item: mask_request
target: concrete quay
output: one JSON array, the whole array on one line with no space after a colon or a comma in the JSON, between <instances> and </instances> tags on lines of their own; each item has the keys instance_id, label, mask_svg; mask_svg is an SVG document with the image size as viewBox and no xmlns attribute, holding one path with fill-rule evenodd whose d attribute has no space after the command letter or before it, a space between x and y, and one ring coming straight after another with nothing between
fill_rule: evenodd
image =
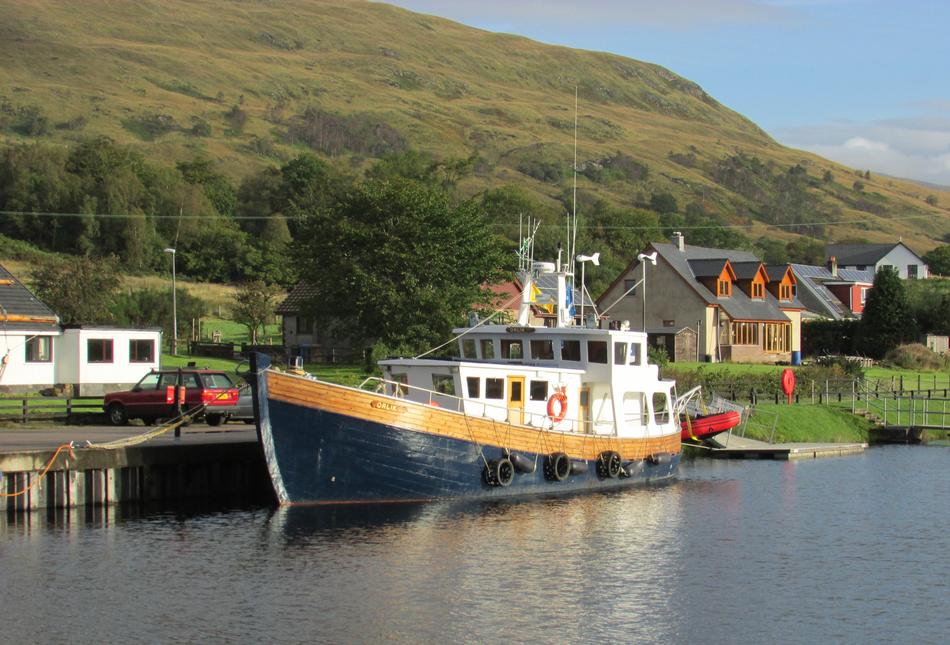
<instances>
[{"instance_id":1,"label":"concrete quay","mask_svg":"<svg viewBox=\"0 0 950 645\"><path fill-rule=\"evenodd\" d=\"M211 428L202 424L196 424L182 429L181 437L176 438L169 432L137 445L103 448L81 447L87 442L98 444L124 439L150 429L133 426L120 427L66 426L49 429L0 429L0 509L9 512L27 512L43 509L103 506L125 502L146 502L175 499L206 499L237 495L266 500L271 488L254 427L250 425L227 425ZM60 448L72 442L73 448Z\"/></svg>"},{"instance_id":2,"label":"concrete quay","mask_svg":"<svg viewBox=\"0 0 950 645\"><path fill-rule=\"evenodd\" d=\"M713 458L728 459L769 459L778 460L811 459L822 457L834 457L862 453L868 447L868 443L785 443L771 444L767 442L736 436L725 432L708 441L712 448L702 453Z\"/></svg>"}]
</instances>

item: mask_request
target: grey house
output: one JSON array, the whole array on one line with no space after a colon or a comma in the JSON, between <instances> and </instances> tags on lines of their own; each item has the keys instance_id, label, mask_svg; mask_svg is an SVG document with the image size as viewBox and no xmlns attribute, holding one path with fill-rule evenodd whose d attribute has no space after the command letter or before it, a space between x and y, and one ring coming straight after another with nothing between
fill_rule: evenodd
<instances>
[{"instance_id":1,"label":"grey house","mask_svg":"<svg viewBox=\"0 0 950 645\"><path fill-rule=\"evenodd\" d=\"M901 279L925 279L929 277L929 269L920 256L902 242L886 244L828 244L825 250L826 264L832 271L834 268L861 271L869 271L874 274L883 267L888 266L896 269Z\"/></svg>"}]
</instances>

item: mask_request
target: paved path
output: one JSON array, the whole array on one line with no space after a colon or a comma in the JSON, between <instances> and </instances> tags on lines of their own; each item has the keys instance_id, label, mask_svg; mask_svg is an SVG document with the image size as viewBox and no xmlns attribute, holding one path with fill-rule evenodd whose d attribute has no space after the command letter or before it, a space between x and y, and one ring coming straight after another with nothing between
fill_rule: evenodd
<instances>
[{"instance_id":1,"label":"paved path","mask_svg":"<svg viewBox=\"0 0 950 645\"><path fill-rule=\"evenodd\" d=\"M73 441L80 443L86 441L101 443L134 436L155 430L157 426L149 427L137 425L121 426L93 426L89 425L75 426L58 425L50 428L0 428L0 453L14 453L32 450L46 450ZM213 427L198 423L182 428L181 438L175 439L173 430L148 441L146 445L192 444L209 443L226 443L258 441L254 425L232 423Z\"/></svg>"}]
</instances>

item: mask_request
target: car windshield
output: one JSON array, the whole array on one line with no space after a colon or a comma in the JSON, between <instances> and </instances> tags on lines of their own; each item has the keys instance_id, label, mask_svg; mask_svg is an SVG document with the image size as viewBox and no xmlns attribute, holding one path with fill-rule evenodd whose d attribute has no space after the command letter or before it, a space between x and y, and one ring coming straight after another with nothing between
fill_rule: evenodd
<instances>
[{"instance_id":1,"label":"car windshield","mask_svg":"<svg viewBox=\"0 0 950 645\"><path fill-rule=\"evenodd\" d=\"M201 375L201 377L205 387L211 389L225 389L233 387L233 383L226 374L220 373L207 373Z\"/></svg>"}]
</instances>

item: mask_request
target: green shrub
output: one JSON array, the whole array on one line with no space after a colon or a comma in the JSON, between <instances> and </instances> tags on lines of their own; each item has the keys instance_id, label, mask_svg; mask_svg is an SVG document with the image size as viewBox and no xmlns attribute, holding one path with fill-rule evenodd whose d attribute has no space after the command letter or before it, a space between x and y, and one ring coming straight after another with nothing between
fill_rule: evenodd
<instances>
[{"instance_id":1,"label":"green shrub","mask_svg":"<svg viewBox=\"0 0 950 645\"><path fill-rule=\"evenodd\" d=\"M662 367L666 366L670 363L670 359L667 350L665 346L648 346L648 362Z\"/></svg>"},{"instance_id":2,"label":"green shrub","mask_svg":"<svg viewBox=\"0 0 950 645\"><path fill-rule=\"evenodd\" d=\"M929 371L945 369L948 365L948 359L932 351L924 345L917 343L898 345L889 351L884 358L885 363L898 367L918 371L925 370Z\"/></svg>"}]
</instances>

